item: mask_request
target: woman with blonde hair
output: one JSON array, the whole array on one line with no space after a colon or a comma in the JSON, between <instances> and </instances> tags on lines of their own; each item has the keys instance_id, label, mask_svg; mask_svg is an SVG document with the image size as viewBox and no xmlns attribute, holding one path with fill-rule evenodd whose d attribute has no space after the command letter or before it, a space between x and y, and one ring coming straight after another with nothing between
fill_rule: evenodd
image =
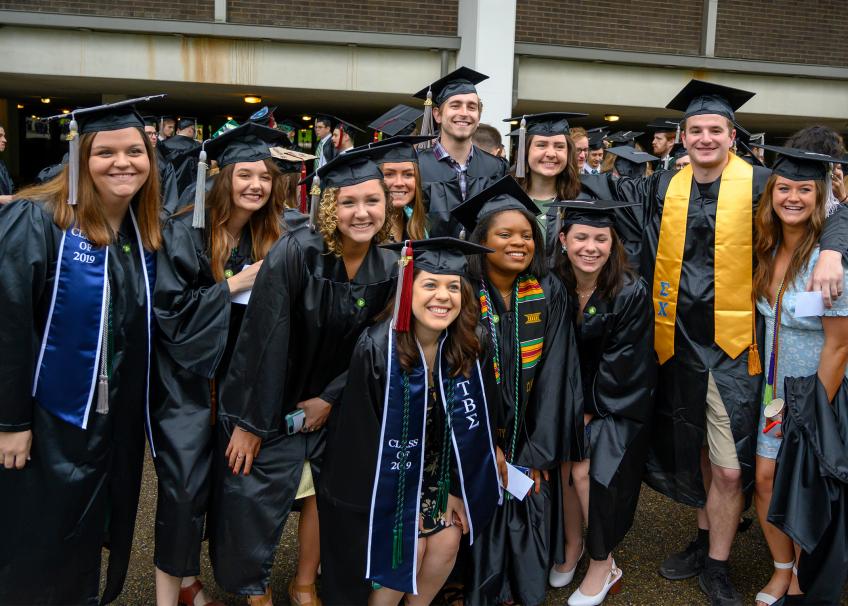
<instances>
[{"instance_id":1,"label":"woman with blonde hair","mask_svg":"<svg viewBox=\"0 0 848 606\"><path fill-rule=\"evenodd\" d=\"M0 531L4 539L4 553L0 567L0 604L104 604L116 599L122 590L129 560L141 482L151 339L151 291L154 281L154 253L161 243L159 184L155 151L143 131L144 122L131 105L141 99L71 113L72 144L69 165L50 181L18 192L14 200L0 209L0 305L4 311L0 320L0 379L4 392L0 415L0 507ZM106 538L110 552L104 592L100 595L101 552Z\"/></svg>"}]
</instances>

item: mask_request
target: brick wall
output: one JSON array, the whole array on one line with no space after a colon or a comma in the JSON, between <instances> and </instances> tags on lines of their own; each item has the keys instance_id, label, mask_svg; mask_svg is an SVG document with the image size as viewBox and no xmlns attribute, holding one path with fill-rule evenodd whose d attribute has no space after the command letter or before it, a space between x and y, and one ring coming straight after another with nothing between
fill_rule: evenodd
<instances>
[{"instance_id":1,"label":"brick wall","mask_svg":"<svg viewBox=\"0 0 848 606\"><path fill-rule=\"evenodd\" d=\"M703 3L699 0L640 0L636 2L623 2L617 0L517 0L516 41L521 42L653 52L686 55L699 55Z\"/></svg>"},{"instance_id":2,"label":"brick wall","mask_svg":"<svg viewBox=\"0 0 848 606\"><path fill-rule=\"evenodd\" d=\"M848 38L844 33L845 11L848 5L844 0L810 0L806 1L790 0L720 0L717 18L716 55L721 57L844 67L848 66Z\"/></svg>"},{"instance_id":3,"label":"brick wall","mask_svg":"<svg viewBox=\"0 0 848 606\"><path fill-rule=\"evenodd\" d=\"M183 1L161 0L20 0L0 0L0 10L11 10L78 15L174 20L199 21L212 21L214 17L214 0L197 0Z\"/></svg>"},{"instance_id":4,"label":"brick wall","mask_svg":"<svg viewBox=\"0 0 848 606\"><path fill-rule=\"evenodd\" d=\"M228 20L233 23L287 27L432 35L454 36L457 32L458 0L369 0L365 2L356 2L341 0L315 0L303 1L285 0L274 2L263 0L228 0Z\"/></svg>"}]
</instances>

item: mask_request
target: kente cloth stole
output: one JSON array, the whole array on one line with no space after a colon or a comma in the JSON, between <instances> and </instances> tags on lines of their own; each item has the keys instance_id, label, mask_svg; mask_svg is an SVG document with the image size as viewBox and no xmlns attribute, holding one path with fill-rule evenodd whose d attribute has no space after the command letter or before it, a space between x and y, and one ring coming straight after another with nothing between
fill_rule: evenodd
<instances>
[{"instance_id":1,"label":"kente cloth stole","mask_svg":"<svg viewBox=\"0 0 848 606\"><path fill-rule=\"evenodd\" d=\"M752 199L753 167L731 153L727 165L722 173L716 211L714 309L715 343L733 359L753 343L752 329L754 314L752 298ZM673 356L678 293L686 236L687 219L693 176L692 166L686 166L672 178L664 200L653 285L653 298L655 317L655 348L661 365Z\"/></svg>"}]
</instances>

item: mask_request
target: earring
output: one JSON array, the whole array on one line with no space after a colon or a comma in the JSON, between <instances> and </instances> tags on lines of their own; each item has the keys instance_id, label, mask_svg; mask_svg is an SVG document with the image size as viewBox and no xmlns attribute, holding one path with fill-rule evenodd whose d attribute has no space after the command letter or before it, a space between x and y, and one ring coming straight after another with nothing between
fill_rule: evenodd
<instances>
[{"instance_id":1,"label":"earring","mask_svg":"<svg viewBox=\"0 0 848 606\"><path fill-rule=\"evenodd\" d=\"M567 249L565 245L563 243L561 246L561 250L563 254L567 253Z\"/></svg>"}]
</instances>

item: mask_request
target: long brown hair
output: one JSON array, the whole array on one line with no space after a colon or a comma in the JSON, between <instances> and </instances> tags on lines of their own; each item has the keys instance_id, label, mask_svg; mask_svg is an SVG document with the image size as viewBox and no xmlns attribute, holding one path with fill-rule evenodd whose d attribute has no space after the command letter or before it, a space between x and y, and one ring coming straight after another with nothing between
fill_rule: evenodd
<instances>
[{"instance_id":1,"label":"long brown hair","mask_svg":"<svg viewBox=\"0 0 848 606\"><path fill-rule=\"evenodd\" d=\"M754 251L755 255L753 281L753 288L756 295L767 298L769 286L774 275L773 257L775 249L779 246L782 236L782 223L772 206L772 194L778 178L777 174L771 174L759 202L754 221ZM827 192L825 182L816 180L816 204L812 214L808 221L808 227L802 240L792 256L783 279L784 284L788 286L792 284L797 276L806 266L818 242L825 223Z\"/></svg>"},{"instance_id":2,"label":"long brown hair","mask_svg":"<svg viewBox=\"0 0 848 606\"><path fill-rule=\"evenodd\" d=\"M338 221L336 204L340 187L328 187L322 193L319 207L318 228L323 237L329 252L340 258L343 253L343 246L340 232L338 228ZM393 209L387 187L381 178L380 180L385 200L385 222L373 239L378 243L386 241L391 233L392 224L391 220Z\"/></svg>"},{"instance_id":3,"label":"long brown hair","mask_svg":"<svg viewBox=\"0 0 848 606\"><path fill-rule=\"evenodd\" d=\"M98 247L107 246L113 242L116 236L107 219L88 167L95 133L84 133L80 138L79 180L76 206L67 204L69 189L69 167L65 166L57 176L47 182L27 187L16 194L14 199L25 199L43 202L52 211L54 223L62 230L66 230L73 225L77 226L91 243ZM147 251L155 251L161 246L161 236L159 216L161 203L157 160L154 149L141 128L137 128L144 144L150 166L148 178L133 198L134 209L143 246Z\"/></svg>"},{"instance_id":4,"label":"long brown hair","mask_svg":"<svg viewBox=\"0 0 848 606\"><path fill-rule=\"evenodd\" d=\"M448 335L444 347L445 356L451 377L469 376L482 350L482 346L476 331L480 312L478 299L471 284L465 277L461 277L461 307L459 315L447 328ZM396 348L401 367L410 373L420 361L419 349L415 339L415 330L416 320L414 314L410 317L410 331L396 333ZM385 320L392 317L394 306L394 296L388 305L377 317L377 321ZM412 273L416 279L422 270L417 269Z\"/></svg>"},{"instance_id":5,"label":"long brown hair","mask_svg":"<svg viewBox=\"0 0 848 606\"><path fill-rule=\"evenodd\" d=\"M577 159L575 143L570 136L565 135L567 150L567 160L565 169L557 175L555 184L556 190L556 197L560 200L571 200L576 198L581 191L580 178L577 166ZM532 182L532 173L529 166L529 151L533 140L536 135L527 136L525 155L525 171L526 177L516 179L524 190L525 192L530 190ZM513 177L515 173L514 166L512 171Z\"/></svg>"},{"instance_id":6,"label":"long brown hair","mask_svg":"<svg viewBox=\"0 0 848 606\"><path fill-rule=\"evenodd\" d=\"M275 181L274 189L280 188L284 201L284 206L293 209L298 209L300 206L298 181L300 180L300 173L284 173L278 169Z\"/></svg>"},{"instance_id":7,"label":"long brown hair","mask_svg":"<svg viewBox=\"0 0 848 606\"><path fill-rule=\"evenodd\" d=\"M615 229L610 227L611 239L611 250L609 258L599 273L596 285L596 291L603 300L612 301L623 288L626 278L635 279L636 276L631 266L625 249ZM554 270L572 296L576 296L576 288L577 282L570 259L562 250L562 246L555 246L555 266ZM567 233L571 226L569 225L564 228L562 233Z\"/></svg>"}]
</instances>

